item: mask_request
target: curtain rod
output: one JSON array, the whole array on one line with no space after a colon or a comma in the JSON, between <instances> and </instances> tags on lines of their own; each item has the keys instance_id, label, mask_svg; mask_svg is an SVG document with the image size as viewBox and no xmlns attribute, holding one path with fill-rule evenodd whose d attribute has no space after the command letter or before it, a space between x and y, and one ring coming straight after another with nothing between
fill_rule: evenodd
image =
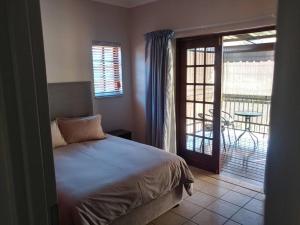
<instances>
[{"instance_id":1,"label":"curtain rod","mask_svg":"<svg viewBox=\"0 0 300 225\"><path fill-rule=\"evenodd\" d=\"M192 27L179 29L174 29L174 32L177 33L185 32L190 31L205 29L220 27L227 26L239 25L240 24L252 22L259 21L265 19L274 19L276 18L275 14L271 14L267 15L258 17L252 18L247 19L235 22L230 22L220 23L205 25Z\"/></svg>"}]
</instances>

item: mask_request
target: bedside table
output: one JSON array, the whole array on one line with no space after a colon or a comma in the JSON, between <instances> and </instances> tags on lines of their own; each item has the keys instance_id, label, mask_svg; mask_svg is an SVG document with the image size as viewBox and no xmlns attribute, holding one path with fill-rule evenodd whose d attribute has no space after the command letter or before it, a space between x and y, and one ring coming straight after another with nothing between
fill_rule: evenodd
<instances>
[{"instance_id":1,"label":"bedside table","mask_svg":"<svg viewBox=\"0 0 300 225\"><path fill-rule=\"evenodd\" d=\"M131 131L129 131L122 129L116 129L118 130L114 130L107 132L108 134L119 137L130 140L132 139Z\"/></svg>"}]
</instances>

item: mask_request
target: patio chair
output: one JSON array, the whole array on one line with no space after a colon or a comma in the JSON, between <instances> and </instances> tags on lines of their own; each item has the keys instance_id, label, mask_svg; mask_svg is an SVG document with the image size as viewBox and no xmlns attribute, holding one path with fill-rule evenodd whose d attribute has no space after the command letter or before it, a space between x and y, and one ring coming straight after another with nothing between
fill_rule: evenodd
<instances>
[{"instance_id":1,"label":"patio chair","mask_svg":"<svg viewBox=\"0 0 300 225\"><path fill-rule=\"evenodd\" d=\"M211 123L207 123L209 124L205 124L204 128L203 127L202 130L199 131L203 131L203 129L204 129L205 132L209 132L209 137L211 137L213 133L213 124ZM221 125L221 133L223 141L223 146L225 153L226 151L226 146L224 133L225 129L224 125ZM203 119L204 118L203 113L200 113L198 114L199 118ZM208 117L212 118L212 115L204 114L207 118ZM201 142L200 148L202 147L204 143L203 142L203 138Z\"/></svg>"},{"instance_id":2,"label":"patio chair","mask_svg":"<svg viewBox=\"0 0 300 225\"><path fill-rule=\"evenodd\" d=\"M220 117L221 119L221 123L227 131L227 133L230 145L232 144L229 129L232 128L234 133L234 139L235 137L234 144L237 139L236 131L234 123L235 122L233 117L230 113L223 111L221 111L221 115ZM213 114L213 109L210 109L209 112L210 112L212 116Z\"/></svg>"}]
</instances>

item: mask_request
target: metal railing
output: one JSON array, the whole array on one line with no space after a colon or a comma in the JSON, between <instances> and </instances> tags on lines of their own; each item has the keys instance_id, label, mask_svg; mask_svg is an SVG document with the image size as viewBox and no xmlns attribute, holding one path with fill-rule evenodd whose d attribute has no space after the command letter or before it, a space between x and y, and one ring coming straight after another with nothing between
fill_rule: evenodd
<instances>
[{"instance_id":1,"label":"metal railing","mask_svg":"<svg viewBox=\"0 0 300 225\"><path fill-rule=\"evenodd\" d=\"M234 117L235 123L235 128L238 129L243 130L245 126L245 122L243 117L233 114L238 111L251 111L258 112L262 113L262 116L253 118L251 120L251 131L259 133L265 134L269 133L270 106L271 102L271 96L238 95L234 94L222 94L222 110L229 113Z\"/></svg>"}]
</instances>

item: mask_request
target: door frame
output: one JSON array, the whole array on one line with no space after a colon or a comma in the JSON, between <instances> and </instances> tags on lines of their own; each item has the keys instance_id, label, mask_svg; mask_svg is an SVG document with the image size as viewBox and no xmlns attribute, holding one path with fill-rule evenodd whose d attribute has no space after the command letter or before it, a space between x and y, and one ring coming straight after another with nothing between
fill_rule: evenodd
<instances>
[{"instance_id":1,"label":"door frame","mask_svg":"<svg viewBox=\"0 0 300 225\"><path fill-rule=\"evenodd\" d=\"M181 68L182 63L181 59L182 51L181 52L182 47L182 43L187 42L193 42L198 40L218 37L222 40L223 37L229 35L235 35L256 32L272 30L276 30L276 25L272 25L268 26L264 26L253 28L249 28L238 30L228 31L217 33L212 33L189 37L180 38L176 39L176 80L175 97L176 121L177 127L176 131L177 149L178 155L184 158L187 162L189 164L197 167L200 161L194 160L194 152L188 155L183 151L184 145L183 147L184 142L182 132L178 132L182 129L185 129L185 118L183 119L182 111L181 98L181 94L177 94L182 92L182 86L185 85L185 80L179 75L184 73L182 66ZM217 174L220 172L220 138L218 138L218 142L219 150L215 157L218 162L213 162L219 165L217 169L212 168L208 165L205 165L209 171L211 171ZM220 118L221 108L221 102L219 102L219 109L214 110L214 113L217 113L217 115L214 115L214 118ZM266 49L274 48L274 44L267 44L263 47ZM222 56L221 59L221 77L223 73L223 67ZM221 101L221 95L219 96L215 96L215 101L217 97ZM216 136L220 137L220 132L216 132ZM219 84L221 88L221 82L222 78L220 78L220 82ZM221 44L223 48L223 44L221 43ZM220 126L220 123L217 124ZM217 130L220 131L220 129Z\"/></svg>"},{"instance_id":2,"label":"door frame","mask_svg":"<svg viewBox=\"0 0 300 225\"><path fill-rule=\"evenodd\" d=\"M0 40L1 50L0 55L1 59L0 64L0 176L0 214L1 222L8 225L58 225L58 216L56 191L53 156L50 127L45 63L42 27L39 0L5 0L0 2L0 22L1 26Z\"/></svg>"}]
</instances>

